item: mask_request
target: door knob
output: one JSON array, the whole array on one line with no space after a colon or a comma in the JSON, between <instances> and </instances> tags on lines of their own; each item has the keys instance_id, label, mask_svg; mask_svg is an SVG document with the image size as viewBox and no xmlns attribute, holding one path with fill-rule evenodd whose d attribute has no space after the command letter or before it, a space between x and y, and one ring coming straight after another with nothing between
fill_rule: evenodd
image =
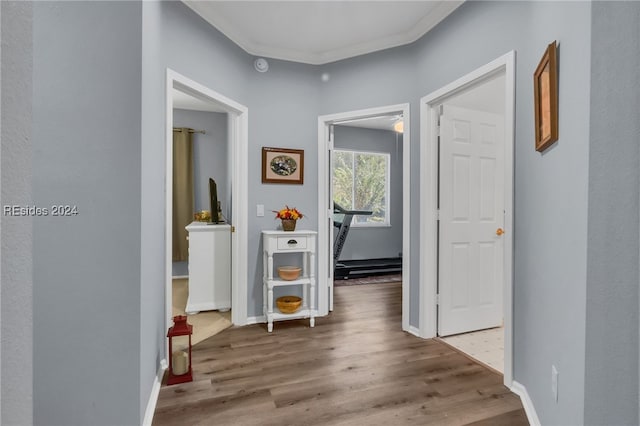
<instances>
[{"instance_id":1,"label":"door knob","mask_svg":"<svg viewBox=\"0 0 640 426\"><path fill-rule=\"evenodd\" d=\"M504 230L502 228L498 228L496 231L496 235L500 236L504 234Z\"/></svg>"}]
</instances>

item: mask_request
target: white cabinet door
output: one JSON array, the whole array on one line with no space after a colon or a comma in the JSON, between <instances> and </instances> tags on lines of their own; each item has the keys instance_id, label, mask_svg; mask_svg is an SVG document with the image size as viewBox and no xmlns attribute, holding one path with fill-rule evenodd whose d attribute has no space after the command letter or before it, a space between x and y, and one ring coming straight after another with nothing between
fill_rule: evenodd
<instances>
[{"instance_id":1,"label":"white cabinet door","mask_svg":"<svg viewBox=\"0 0 640 426\"><path fill-rule=\"evenodd\" d=\"M209 225L195 222L185 227L189 232L189 292L186 309L186 313L196 313L200 311L217 310L228 310L231 306L231 258L230 225L223 224L217 225Z\"/></svg>"},{"instance_id":2,"label":"white cabinet door","mask_svg":"<svg viewBox=\"0 0 640 426\"><path fill-rule=\"evenodd\" d=\"M438 334L443 336L500 326L503 320L503 240L502 235L504 224L504 129L502 116L450 106L445 106L441 117L439 197L440 201L439 242L439 289Z\"/></svg>"}]
</instances>

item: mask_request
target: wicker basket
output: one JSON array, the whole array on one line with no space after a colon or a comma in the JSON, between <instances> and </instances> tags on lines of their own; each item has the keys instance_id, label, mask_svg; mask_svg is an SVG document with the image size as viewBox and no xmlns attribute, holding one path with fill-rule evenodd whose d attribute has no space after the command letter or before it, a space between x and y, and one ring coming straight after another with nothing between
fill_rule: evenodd
<instances>
[{"instance_id":1,"label":"wicker basket","mask_svg":"<svg viewBox=\"0 0 640 426\"><path fill-rule=\"evenodd\" d=\"M281 221L282 227L284 231L295 231L296 224L296 220L292 219L281 219Z\"/></svg>"},{"instance_id":2,"label":"wicker basket","mask_svg":"<svg viewBox=\"0 0 640 426\"><path fill-rule=\"evenodd\" d=\"M287 314L291 314L297 312L300 308L302 301L301 297L295 296L283 296L276 299L276 304L278 308L282 313Z\"/></svg>"}]
</instances>

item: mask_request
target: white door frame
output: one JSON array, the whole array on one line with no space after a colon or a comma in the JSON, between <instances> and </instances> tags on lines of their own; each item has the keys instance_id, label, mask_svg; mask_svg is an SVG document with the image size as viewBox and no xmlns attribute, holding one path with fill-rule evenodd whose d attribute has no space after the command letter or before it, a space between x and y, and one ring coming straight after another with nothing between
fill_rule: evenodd
<instances>
[{"instance_id":1,"label":"white door frame","mask_svg":"<svg viewBox=\"0 0 640 426\"><path fill-rule=\"evenodd\" d=\"M419 264L420 302L419 320L421 337L428 338L436 337L437 331L437 266L438 244L437 235L438 225L437 220L438 166L437 121L439 105L448 98L475 85L500 72L505 72L505 111L504 124L505 170L504 267L504 384L511 388L513 377L513 220L514 162L515 82L515 50L504 55L426 96L420 99L421 136L420 167L420 186L421 190L420 203L421 218L420 223L420 251L422 260Z\"/></svg>"},{"instance_id":2,"label":"white door frame","mask_svg":"<svg viewBox=\"0 0 640 426\"><path fill-rule=\"evenodd\" d=\"M234 231L231 236L232 254L231 274L232 280L231 306L232 324L244 326L247 322L247 283L248 257L247 252L248 242L247 175L241 164L245 164L248 153L248 108L172 70L167 67L166 80L165 144L166 148L165 215L166 219L165 236L166 245L165 266L165 307L166 319L165 330L172 326L172 211L173 189L173 89L175 88L215 104L228 113L228 127L230 150L232 206L231 224Z\"/></svg>"},{"instance_id":3,"label":"white door frame","mask_svg":"<svg viewBox=\"0 0 640 426\"><path fill-rule=\"evenodd\" d=\"M319 116L318 120L318 208L319 212L318 235L318 315L327 315L329 308L328 292L329 278L325 272L329 270L329 250L328 237L333 218L333 207L328 200L329 194L329 164L327 140L330 126L337 122L393 114L402 114L404 123L403 142L403 224L402 305L402 330L411 331L409 323L410 269L410 149L410 105L406 103ZM417 329L412 332L417 333Z\"/></svg>"}]
</instances>

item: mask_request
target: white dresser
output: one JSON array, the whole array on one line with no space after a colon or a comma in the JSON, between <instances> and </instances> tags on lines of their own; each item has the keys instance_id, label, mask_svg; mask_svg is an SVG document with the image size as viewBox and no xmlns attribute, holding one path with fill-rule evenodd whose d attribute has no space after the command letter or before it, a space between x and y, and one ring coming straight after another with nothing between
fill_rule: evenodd
<instances>
[{"instance_id":1,"label":"white dresser","mask_svg":"<svg viewBox=\"0 0 640 426\"><path fill-rule=\"evenodd\" d=\"M231 226L227 224L208 224L201 222L193 222L186 227L189 240L189 294L185 311L191 315L200 311L217 310L229 310L231 305Z\"/></svg>"},{"instance_id":2,"label":"white dresser","mask_svg":"<svg viewBox=\"0 0 640 426\"><path fill-rule=\"evenodd\" d=\"M315 326L315 316L317 312L315 301L315 289L316 283L314 270L315 268L316 236L317 232L304 230L292 231L268 231L262 231L263 243L263 311L267 321L268 332L272 332L274 321L291 319L310 318L310 328ZM302 306L300 310L291 314L284 314L274 307L273 289L280 286L302 286ZM285 253L297 253L302 253L302 264L290 266L301 266L302 270L300 278L290 281L281 280L274 270L274 255Z\"/></svg>"}]
</instances>

